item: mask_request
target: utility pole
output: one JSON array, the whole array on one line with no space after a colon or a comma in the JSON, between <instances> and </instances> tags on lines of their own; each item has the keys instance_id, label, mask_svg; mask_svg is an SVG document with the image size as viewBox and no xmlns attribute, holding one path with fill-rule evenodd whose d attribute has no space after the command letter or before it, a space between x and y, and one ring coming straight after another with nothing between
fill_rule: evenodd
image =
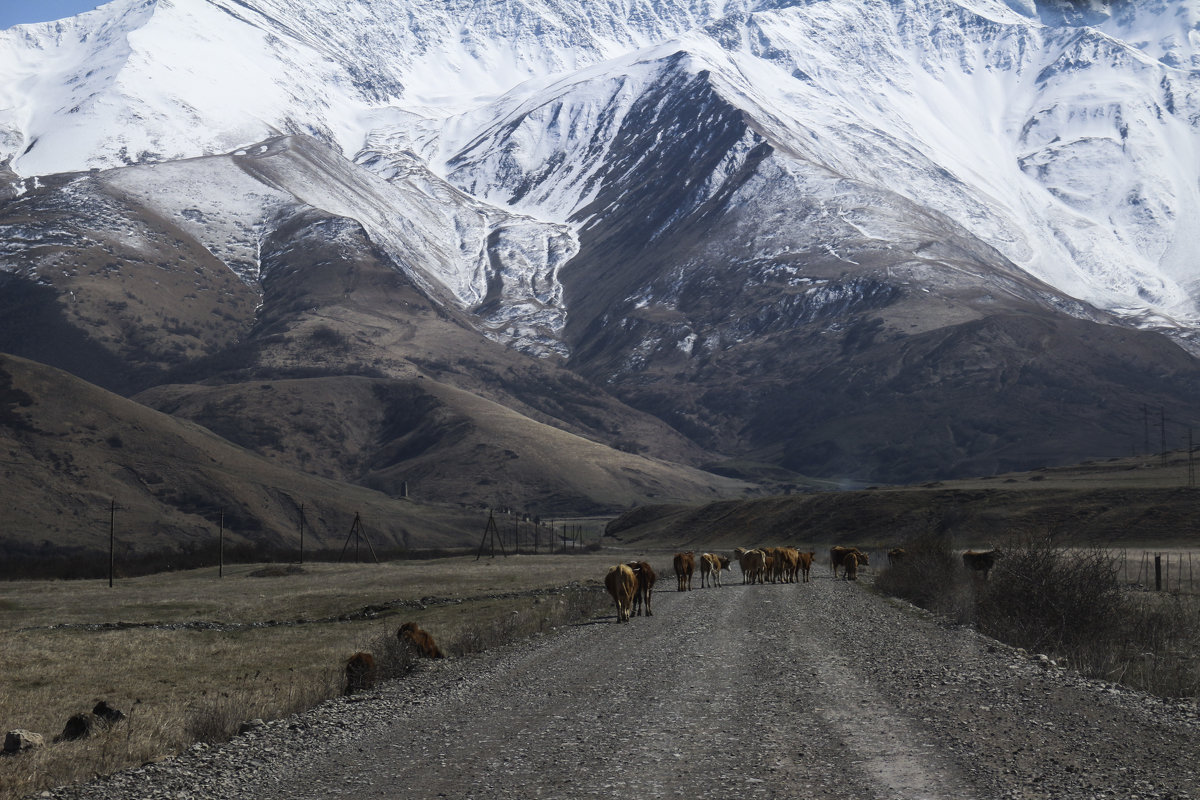
<instances>
[{"instance_id":1,"label":"utility pole","mask_svg":"<svg viewBox=\"0 0 1200 800\"><path fill-rule=\"evenodd\" d=\"M218 574L219 578L223 578L223 553L224 531L224 507L220 508L219 523L219 570Z\"/></svg>"},{"instance_id":2,"label":"utility pole","mask_svg":"<svg viewBox=\"0 0 1200 800\"><path fill-rule=\"evenodd\" d=\"M1195 478L1195 471L1193 453L1193 429L1189 426L1188 433L1188 484L1189 488L1195 488L1196 483Z\"/></svg>"},{"instance_id":3,"label":"utility pole","mask_svg":"<svg viewBox=\"0 0 1200 800\"><path fill-rule=\"evenodd\" d=\"M109 588L113 588L114 582L115 546L115 518L116 502L114 497L110 505L110 544L109 563L108 580Z\"/></svg>"},{"instance_id":4,"label":"utility pole","mask_svg":"<svg viewBox=\"0 0 1200 800\"><path fill-rule=\"evenodd\" d=\"M303 503L300 505L299 532L300 541L299 562L302 566L304 562L304 538L305 516L305 507Z\"/></svg>"},{"instance_id":5,"label":"utility pole","mask_svg":"<svg viewBox=\"0 0 1200 800\"><path fill-rule=\"evenodd\" d=\"M484 547L489 544L490 537L490 557L494 558L496 541L499 540L501 551L506 559L507 553L504 547L503 538L499 531L495 520L493 511L489 508L489 516L476 558L477 561L482 555Z\"/></svg>"},{"instance_id":6,"label":"utility pole","mask_svg":"<svg viewBox=\"0 0 1200 800\"><path fill-rule=\"evenodd\" d=\"M1165 418L1165 409L1160 406L1160 422L1161 444L1161 463L1165 466L1167 460L1166 447Z\"/></svg>"},{"instance_id":7,"label":"utility pole","mask_svg":"<svg viewBox=\"0 0 1200 800\"><path fill-rule=\"evenodd\" d=\"M368 537L365 536L362 527L360 512L356 512L354 520L341 554L339 558L339 563L341 562L349 543L351 536L355 541L355 562L358 563L359 559L359 555L360 541L365 539L375 562L379 564L379 560Z\"/></svg>"}]
</instances>

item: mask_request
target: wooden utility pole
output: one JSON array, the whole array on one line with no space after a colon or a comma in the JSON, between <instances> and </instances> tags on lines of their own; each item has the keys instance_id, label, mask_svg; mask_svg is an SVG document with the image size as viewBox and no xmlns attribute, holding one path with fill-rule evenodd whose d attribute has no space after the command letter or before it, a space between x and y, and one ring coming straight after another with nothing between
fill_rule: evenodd
<instances>
[{"instance_id":1,"label":"wooden utility pole","mask_svg":"<svg viewBox=\"0 0 1200 800\"><path fill-rule=\"evenodd\" d=\"M1189 488L1195 488L1196 483L1195 478L1195 471L1193 453L1193 429L1189 426L1188 433L1188 484Z\"/></svg>"},{"instance_id":2,"label":"wooden utility pole","mask_svg":"<svg viewBox=\"0 0 1200 800\"><path fill-rule=\"evenodd\" d=\"M114 582L115 548L115 517L116 503L115 498L111 500L110 511L110 542L109 565L108 578L109 588L113 588Z\"/></svg>"},{"instance_id":3,"label":"wooden utility pole","mask_svg":"<svg viewBox=\"0 0 1200 800\"><path fill-rule=\"evenodd\" d=\"M343 548L342 554L339 558L339 564L343 558L351 537L354 538L356 547L355 552L355 558L356 564L359 560L359 554L360 540L365 540L375 562L379 563L378 558L369 539L363 532L360 513L356 512L355 517Z\"/></svg>"},{"instance_id":4,"label":"wooden utility pole","mask_svg":"<svg viewBox=\"0 0 1200 800\"><path fill-rule=\"evenodd\" d=\"M1161 444L1161 463L1165 466L1167 459L1166 444L1165 421L1165 409L1160 406L1160 422Z\"/></svg>"},{"instance_id":5,"label":"wooden utility pole","mask_svg":"<svg viewBox=\"0 0 1200 800\"><path fill-rule=\"evenodd\" d=\"M481 557L484 547L488 544L490 538L490 557L494 558L496 541L499 540L502 555L507 558L507 553L504 547L503 539L499 532L492 510L489 509L489 516L477 555L476 561Z\"/></svg>"},{"instance_id":6,"label":"wooden utility pole","mask_svg":"<svg viewBox=\"0 0 1200 800\"><path fill-rule=\"evenodd\" d=\"M223 553L224 531L224 508L222 507L220 511L219 520L219 570L218 574L219 578L223 578Z\"/></svg>"},{"instance_id":7,"label":"wooden utility pole","mask_svg":"<svg viewBox=\"0 0 1200 800\"><path fill-rule=\"evenodd\" d=\"M300 514L299 519L299 535L300 541L299 560L299 564L303 565L304 561L304 538L305 516L305 505L302 503L299 510Z\"/></svg>"}]
</instances>

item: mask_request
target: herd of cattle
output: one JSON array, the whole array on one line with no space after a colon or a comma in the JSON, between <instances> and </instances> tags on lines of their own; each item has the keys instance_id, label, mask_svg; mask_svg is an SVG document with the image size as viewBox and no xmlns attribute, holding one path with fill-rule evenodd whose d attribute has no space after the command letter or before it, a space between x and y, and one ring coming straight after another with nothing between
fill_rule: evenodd
<instances>
[{"instance_id":1,"label":"herd of cattle","mask_svg":"<svg viewBox=\"0 0 1200 800\"><path fill-rule=\"evenodd\" d=\"M721 587L721 571L732 570L731 563L736 560L741 570L743 584L809 582L815 552L786 547L749 549L735 548L733 559L715 553L703 553L698 558L702 589L708 586ZM611 566L605 578L605 585L616 606L618 623L628 621L635 615L652 616L651 600L657 576L650 564L644 560ZM830 549L830 567L835 580L841 574L845 580L857 580L859 566L869 566L869 554L855 547L835 546ZM674 554L673 566L677 581L677 591L690 591L697 564L695 553L691 551ZM967 551L962 554L964 567L975 572L981 572L984 580L1002 551L993 549L985 551ZM907 554L903 548L894 548L888 552L889 565L894 566L903 561Z\"/></svg>"}]
</instances>

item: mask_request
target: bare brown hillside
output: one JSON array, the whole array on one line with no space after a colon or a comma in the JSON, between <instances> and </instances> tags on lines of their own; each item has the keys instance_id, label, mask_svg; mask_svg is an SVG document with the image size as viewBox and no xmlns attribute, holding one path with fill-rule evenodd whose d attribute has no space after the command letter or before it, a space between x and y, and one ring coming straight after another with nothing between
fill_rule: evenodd
<instances>
[{"instance_id":1,"label":"bare brown hillside","mask_svg":"<svg viewBox=\"0 0 1200 800\"><path fill-rule=\"evenodd\" d=\"M298 544L300 505L304 504L309 547L341 547L358 512L379 547L425 547L476 542L483 520L478 514L395 499L373 490L298 472L236 446L201 427L127 400L52 368L11 356L0 355L0 452L3 456L0 502L6 510L0 525L0 549L9 554L56 554L66 551L107 551L111 502L116 501L119 546L125 554L216 547L222 515L228 543L290 549Z\"/></svg>"},{"instance_id":2,"label":"bare brown hillside","mask_svg":"<svg viewBox=\"0 0 1200 800\"><path fill-rule=\"evenodd\" d=\"M935 482L917 486L801 494L702 504L664 505L641 508L624 514L608 526L607 535L627 544L656 542L680 547L703 543L727 547L763 544L850 543L886 546L929 532L948 532L965 547L999 543L1021 535L1050 534L1064 542L1105 545L1191 545L1200 533L1200 488L1189 486L1188 454L1176 452L1166 456L1135 457L961 481Z\"/></svg>"}]
</instances>

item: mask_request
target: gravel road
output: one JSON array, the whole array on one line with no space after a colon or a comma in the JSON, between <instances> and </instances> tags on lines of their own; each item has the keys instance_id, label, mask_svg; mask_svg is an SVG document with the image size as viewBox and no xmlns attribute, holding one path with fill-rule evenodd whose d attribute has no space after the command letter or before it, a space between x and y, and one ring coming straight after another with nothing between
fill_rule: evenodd
<instances>
[{"instance_id":1,"label":"gravel road","mask_svg":"<svg viewBox=\"0 0 1200 800\"><path fill-rule=\"evenodd\" d=\"M126 772L105 781L44 794L56 798L172 798L179 800L374 798L565 798L598 797L955 799L976 798L1200 798L1200 719L1193 703L1166 702L1083 678L914 609L876 596L862 584L831 580L826 574L807 584L742 586L735 577L723 588L687 592L659 591L654 598L655 616L617 625L612 615L475 657L424 663L407 678L356 698L336 700L299 717L276 721L218 747L199 745L179 758Z\"/></svg>"}]
</instances>

